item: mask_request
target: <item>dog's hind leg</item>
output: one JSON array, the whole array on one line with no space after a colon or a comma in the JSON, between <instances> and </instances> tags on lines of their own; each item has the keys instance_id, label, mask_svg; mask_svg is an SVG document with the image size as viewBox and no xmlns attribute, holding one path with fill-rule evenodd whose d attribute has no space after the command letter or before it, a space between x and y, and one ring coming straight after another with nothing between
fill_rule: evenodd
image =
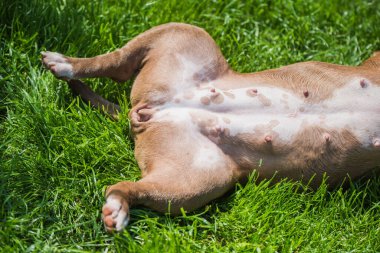
<instances>
[{"instance_id":1,"label":"dog's hind leg","mask_svg":"<svg viewBox=\"0 0 380 253\"><path fill-rule=\"evenodd\" d=\"M42 61L46 68L47 68L57 77L63 79L77 79L93 77L108 77L119 82L127 81L138 68L144 56L144 47L140 47L136 48L136 43L131 43L122 48L107 54L100 55L89 58L78 58L70 57L54 52L42 52Z\"/></svg>"},{"instance_id":2,"label":"dog's hind leg","mask_svg":"<svg viewBox=\"0 0 380 253\"><path fill-rule=\"evenodd\" d=\"M108 77L121 82L126 81L139 71L146 63L158 63L157 59L170 55L182 54L186 55L187 51L191 51L191 55L199 61L205 62L210 58L212 63L219 62L216 68L225 69L227 65L217 46L208 34L200 28L185 24L171 23L155 27L137 36L121 48L109 53L89 58L77 58L65 56L61 54L53 52L42 52L42 60L44 65L56 76L63 79L76 79L92 77ZM174 65L169 65L161 66L162 62L160 60L159 72L163 72L172 73ZM219 68L221 63L225 68ZM155 75L151 78L155 79Z\"/></svg>"},{"instance_id":3,"label":"dog's hind leg","mask_svg":"<svg viewBox=\"0 0 380 253\"><path fill-rule=\"evenodd\" d=\"M66 56L55 52L42 52L42 61L46 68L48 69L57 77L65 80L98 77L107 77L119 82L127 81L141 67L144 58L149 50L149 38L155 35L150 30L133 39L123 47L112 52L88 58L78 58Z\"/></svg>"}]
</instances>

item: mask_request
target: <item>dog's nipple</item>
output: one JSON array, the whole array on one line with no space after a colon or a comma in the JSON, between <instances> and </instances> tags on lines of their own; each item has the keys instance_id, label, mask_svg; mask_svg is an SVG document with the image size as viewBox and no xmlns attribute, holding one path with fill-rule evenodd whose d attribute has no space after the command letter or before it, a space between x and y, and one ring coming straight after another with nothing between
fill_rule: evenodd
<instances>
[{"instance_id":1,"label":"dog's nipple","mask_svg":"<svg viewBox=\"0 0 380 253\"><path fill-rule=\"evenodd\" d=\"M367 81L365 79L361 79L360 81L360 85L362 88L366 88L368 85Z\"/></svg>"},{"instance_id":2,"label":"dog's nipple","mask_svg":"<svg viewBox=\"0 0 380 253\"><path fill-rule=\"evenodd\" d=\"M325 133L324 132L323 137L327 144L328 143L331 141L331 135L327 133Z\"/></svg>"},{"instance_id":3,"label":"dog's nipple","mask_svg":"<svg viewBox=\"0 0 380 253\"><path fill-rule=\"evenodd\" d=\"M374 140L373 143L374 147L376 148L380 148L380 138L379 140L378 138Z\"/></svg>"}]
</instances>

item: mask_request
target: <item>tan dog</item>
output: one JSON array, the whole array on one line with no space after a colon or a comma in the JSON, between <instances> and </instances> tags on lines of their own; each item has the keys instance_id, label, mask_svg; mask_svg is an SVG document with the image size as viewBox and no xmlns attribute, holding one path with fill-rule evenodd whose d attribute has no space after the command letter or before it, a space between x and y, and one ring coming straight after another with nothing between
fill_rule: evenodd
<instances>
[{"instance_id":1,"label":"tan dog","mask_svg":"<svg viewBox=\"0 0 380 253\"><path fill-rule=\"evenodd\" d=\"M271 178L276 172L279 177L307 181L314 176L313 186L320 184L323 174L329 176L329 184L336 185L348 175L352 178L360 177L380 164L380 54L375 55L358 67L343 66L318 62L299 63L277 69L249 74L240 74L231 70L215 42L204 30L190 25L173 23L159 26L142 33L123 47L111 53L90 58L73 58L50 52L43 53L43 62L55 76L68 80L70 87L84 99L116 116L119 108L95 94L90 89L77 79L89 77L108 77L120 82L126 81L136 74L131 94L132 109L129 115L135 139L135 156L142 171L142 179L136 182L121 182L109 187L106 193L106 203L103 208L103 220L108 231L123 229L128 224L129 208L133 205L143 205L161 212L167 212L169 205L171 214L178 214L181 208L191 211L222 195L254 170L258 171L260 178Z\"/></svg>"}]
</instances>

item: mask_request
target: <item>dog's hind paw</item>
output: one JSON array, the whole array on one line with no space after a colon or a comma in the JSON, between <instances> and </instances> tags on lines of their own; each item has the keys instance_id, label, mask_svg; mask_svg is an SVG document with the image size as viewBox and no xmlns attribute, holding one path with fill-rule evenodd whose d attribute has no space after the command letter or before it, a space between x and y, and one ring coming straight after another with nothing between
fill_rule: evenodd
<instances>
[{"instance_id":1,"label":"dog's hind paw","mask_svg":"<svg viewBox=\"0 0 380 253\"><path fill-rule=\"evenodd\" d=\"M53 52L41 52L42 57L42 61L46 68L50 70L56 77L64 79L73 79L74 76L73 71L73 67L71 63L69 62L68 58L61 54Z\"/></svg>"},{"instance_id":2,"label":"dog's hind paw","mask_svg":"<svg viewBox=\"0 0 380 253\"><path fill-rule=\"evenodd\" d=\"M102 218L106 229L108 233L109 232L117 231L118 232L122 230L128 225L129 219L129 209L128 205L125 200L121 197L116 195L111 195L107 197L106 204L103 206L102 211Z\"/></svg>"}]
</instances>

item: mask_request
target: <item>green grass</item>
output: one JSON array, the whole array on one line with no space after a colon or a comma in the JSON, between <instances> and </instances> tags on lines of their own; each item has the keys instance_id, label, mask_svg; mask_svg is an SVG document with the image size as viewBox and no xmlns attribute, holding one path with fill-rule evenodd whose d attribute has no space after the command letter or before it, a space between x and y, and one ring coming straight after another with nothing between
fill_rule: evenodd
<instances>
[{"instance_id":1,"label":"green grass","mask_svg":"<svg viewBox=\"0 0 380 253\"><path fill-rule=\"evenodd\" d=\"M140 173L133 155L133 142L128 133L128 98L131 82L119 85L107 80L87 80L97 92L112 100L120 102L125 113L116 123L72 96L66 84L56 79L40 65L39 52L47 49L75 56L91 56L113 50L152 26L172 21L191 23L205 28L216 40L234 70L248 72L266 69L301 61L314 60L353 65L359 64L374 51L380 49L380 1L289 1L171 1L83 1L1 0L0 8L0 252L80 252L85 251L158 252L380 252L380 178L354 183L346 190L338 189L328 192L324 184L316 191L306 191L299 183L283 182L271 186L268 181L256 182L254 177L246 186L238 187L232 194L192 213L173 218L144 209L133 209L131 213L132 222L122 234L110 235L105 233L100 218L104 186L123 180L138 180Z\"/></svg>"}]
</instances>

